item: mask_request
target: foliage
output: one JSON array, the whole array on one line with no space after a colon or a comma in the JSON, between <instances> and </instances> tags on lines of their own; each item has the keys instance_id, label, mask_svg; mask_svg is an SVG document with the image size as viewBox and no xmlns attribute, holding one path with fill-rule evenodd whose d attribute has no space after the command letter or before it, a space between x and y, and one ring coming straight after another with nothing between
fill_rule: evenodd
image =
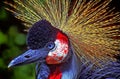
<instances>
[{"instance_id":1,"label":"foliage","mask_svg":"<svg viewBox=\"0 0 120 79\"><path fill-rule=\"evenodd\" d=\"M7 68L7 66L12 59L22 53L26 50L26 35L22 30L21 32L21 28L25 27L23 26L18 26L20 25L16 23L19 23L15 21L19 21L17 19L13 18L13 15L12 15L5 10L4 7L1 7L0 10L0 24L1 22L0 27L0 79L32 79L36 78L34 76L35 72L34 74L34 65L29 65L18 67L11 68ZM10 22L13 21L15 22Z\"/></svg>"}]
</instances>

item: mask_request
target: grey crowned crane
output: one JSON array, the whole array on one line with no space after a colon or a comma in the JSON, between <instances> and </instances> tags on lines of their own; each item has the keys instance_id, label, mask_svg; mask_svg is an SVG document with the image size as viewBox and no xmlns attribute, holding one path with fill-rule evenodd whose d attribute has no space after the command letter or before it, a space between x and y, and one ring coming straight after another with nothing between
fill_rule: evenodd
<instances>
[{"instance_id":1,"label":"grey crowned crane","mask_svg":"<svg viewBox=\"0 0 120 79\"><path fill-rule=\"evenodd\" d=\"M32 63L36 63L36 79L120 79L120 62L119 57L120 53L119 48L120 50L120 17L119 19L120 13L113 13L112 10L108 10L108 4L112 1L110 0L104 0L106 1L98 0L92 0L88 1L78 0L32 0L23 1L19 0L14 0L15 4L14 5L6 2L4 2L14 8L13 10L9 9L8 10L14 13L17 18L23 21L23 22L28 29L27 30L28 32L27 37L27 41L26 41L29 48L26 52L12 60L8 66L9 67L22 65Z\"/></svg>"}]
</instances>

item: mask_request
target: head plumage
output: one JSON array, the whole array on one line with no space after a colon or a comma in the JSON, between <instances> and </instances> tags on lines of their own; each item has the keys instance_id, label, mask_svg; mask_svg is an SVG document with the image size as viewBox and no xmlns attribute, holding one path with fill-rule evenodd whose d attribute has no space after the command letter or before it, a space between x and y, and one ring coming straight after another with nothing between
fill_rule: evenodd
<instances>
[{"instance_id":1,"label":"head plumage","mask_svg":"<svg viewBox=\"0 0 120 79\"><path fill-rule=\"evenodd\" d=\"M41 21L36 22L29 30L27 38L27 43L29 47L29 48L34 49L38 49L44 47L46 43L50 42L50 41L54 42L56 38L56 35L58 31L58 29L54 28L49 22L45 20L41 20Z\"/></svg>"}]
</instances>

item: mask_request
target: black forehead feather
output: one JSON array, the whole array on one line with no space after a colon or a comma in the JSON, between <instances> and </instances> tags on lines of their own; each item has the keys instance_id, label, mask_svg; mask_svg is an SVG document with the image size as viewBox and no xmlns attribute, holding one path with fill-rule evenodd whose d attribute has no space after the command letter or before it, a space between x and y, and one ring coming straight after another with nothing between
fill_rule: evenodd
<instances>
[{"instance_id":1,"label":"black forehead feather","mask_svg":"<svg viewBox=\"0 0 120 79\"><path fill-rule=\"evenodd\" d=\"M54 28L49 22L45 20L41 20L41 21L36 22L30 29L28 33L27 39L27 43L30 48L33 49L38 49L44 47L46 43L48 43L50 41L55 41L56 35L58 31L58 29Z\"/></svg>"}]
</instances>

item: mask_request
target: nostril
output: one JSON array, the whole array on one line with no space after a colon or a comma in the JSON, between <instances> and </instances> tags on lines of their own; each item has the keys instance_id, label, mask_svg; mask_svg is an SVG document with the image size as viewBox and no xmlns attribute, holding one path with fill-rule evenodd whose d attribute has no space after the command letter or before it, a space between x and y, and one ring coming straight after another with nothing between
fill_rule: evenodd
<instances>
[{"instance_id":1,"label":"nostril","mask_svg":"<svg viewBox=\"0 0 120 79\"><path fill-rule=\"evenodd\" d=\"M31 56L27 55L23 57L28 58Z\"/></svg>"}]
</instances>

